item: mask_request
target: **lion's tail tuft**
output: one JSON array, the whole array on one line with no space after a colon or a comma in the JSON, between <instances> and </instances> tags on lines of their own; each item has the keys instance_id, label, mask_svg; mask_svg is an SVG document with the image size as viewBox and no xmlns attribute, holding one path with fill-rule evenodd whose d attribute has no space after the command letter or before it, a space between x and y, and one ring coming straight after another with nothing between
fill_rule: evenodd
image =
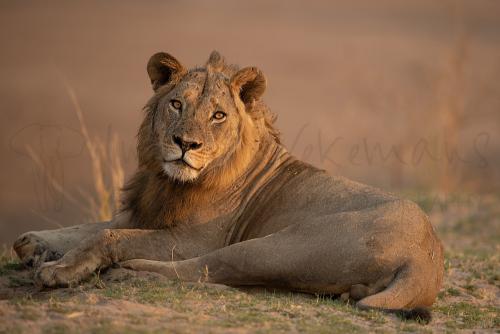
<instances>
[{"instance_id":1,"label":"lion's tail tuft","mask_svg":"<svg viewBox=\"0 0 500 334\"><path fill-rule=\"evenodd\" d=\"M430 311L428 308L420 307L415 307L417 308L410 309L390 310L390 313L394 313L395 314L399 317L404 320L411 320L416 321L423 324L427 324L432 320L432 316Z\"/></svg>"}]
</instances>

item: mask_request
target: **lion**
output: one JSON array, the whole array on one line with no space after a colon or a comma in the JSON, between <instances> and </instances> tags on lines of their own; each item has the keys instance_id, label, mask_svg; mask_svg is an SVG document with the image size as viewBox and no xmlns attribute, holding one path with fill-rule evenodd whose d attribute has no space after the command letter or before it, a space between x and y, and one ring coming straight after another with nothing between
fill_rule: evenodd
<instances>
[{"instance_id":1,"label":"lion","mask_svg":"<svg viewBox=\"0 0 500 334\"><path fill-rule=\"evenodd\" d=\"M116 264L134 270L155 272L172 279L194 282L200 281L236 286L256 285L302 292L349 296L361 309L378 309L409 316L430 317L427 307L432 305L441 287L444 263L442 246L426 214L414 203L378 189L335 176L293 157L280 141L280 134L274 127L274 116L262 99L267 83L264 73L255 67L240 68L229 64L214 50L204 66L187 69L175 57L163 52L154 54L146 66L154 92L144 109L145 115L138 133L138 169L123 189L123 208L110 222L87 224L55 230L25 233L16 240L13 247L23 263L37 267L34 280L41 286L54 287L78 283L97 270Z\"/></svg>"}]
</instances>

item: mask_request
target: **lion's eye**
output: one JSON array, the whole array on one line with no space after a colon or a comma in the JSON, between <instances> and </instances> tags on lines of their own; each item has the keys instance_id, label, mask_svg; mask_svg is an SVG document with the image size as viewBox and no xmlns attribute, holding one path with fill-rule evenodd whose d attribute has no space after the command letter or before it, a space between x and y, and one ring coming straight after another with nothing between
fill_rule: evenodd
<instances>
[{"instance_id":1,"label":"lion's eye","mask_svg":"<svg viewBox=\"0 0 500 334\"><path fill-rule=\"evenodd\" d=\"M226 117L226 115L225 113L221 111L218 111L214 113L212 117L213 120L219 122L224 121Z\"/></svg>"},{"instance_id":2,"label":"lion's eye","mask_svg":"<svg viewBox=\"0 0 500 334\"><path fill-rule=\"evenodd\" d=\"M176 110L178 111L181 110L182 104L180 101L176 100L171 100L170 103L171 107Z\"/></svg>"}]
</instances>

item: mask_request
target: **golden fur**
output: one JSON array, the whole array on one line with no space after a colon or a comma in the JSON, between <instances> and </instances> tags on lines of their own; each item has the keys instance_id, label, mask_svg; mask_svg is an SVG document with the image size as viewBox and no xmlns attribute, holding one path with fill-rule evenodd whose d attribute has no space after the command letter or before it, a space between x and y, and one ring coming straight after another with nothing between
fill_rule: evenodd
<instances>
[{"instance_id":1,"label":"golden fur","mask_svg":"<svg viewBox=\"0 0 500 334\"><path fill-rule=\"evenodd\" d=\"M204 67L197 67L187 71L173 60L161 60L162 65L166 63L177 68L181 74L172 79L168 84L155 88L154 77L152 77L153 86L156 90L154 95L148 102L144 108L145 116L138 133L137 153L139 162L139 169L124 188L125 196L123 211L130 211L139 228L163 228L184 220L192 206L211 198L212 194L232 183L246 170L255 151L254 144L268 137L280 144L280 133L273 125L276 118L262 100L258 99L265 89L266 81L261 71L253 67L241 72L237 66L227 64L218 52L214 51ZM212 170L199 181L192 184L183 183L183 187L177 187L179 181L169 177L163 172L159 158L159 143L153 129L153 123L159 108L161 99L173 89L187 74L195 72L201 72L207 75L207 80L215 74L222 74L229 88L242 121L239 128L240 140L236 143L226 143L226 146L235 145L234 149L228 150L223 163ZM183 193L173 199L172 194L174 189ZM241 92L245 93L239 100L233 97ZM151 68L150 62L148 66L148 72L154 72ZM209 90L206 94L214 95ZM178 198L184 199L178 203Z\"/></svg>"}]
</instances>

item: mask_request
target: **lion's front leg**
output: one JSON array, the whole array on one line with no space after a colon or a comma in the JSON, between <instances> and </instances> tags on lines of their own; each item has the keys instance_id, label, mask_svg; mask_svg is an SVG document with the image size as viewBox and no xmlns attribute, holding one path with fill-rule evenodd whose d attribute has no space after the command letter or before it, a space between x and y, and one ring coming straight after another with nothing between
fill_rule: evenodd
<instances>
[{"instance_id":1,"label":"lion's front leg","mask_svg":"<svg viewBox=\"0 0 500 334\"><path fill-rule=\"evenodd\" d=\"M161 261L180 260L196 256L207 251L202 247L194 247L202 243L189 243L192 237L188 228L187 233L179 233L169 230L109 229L105 229L86 239L76 248L68 252L59 260L43 264L36 272L35 279L40 285L52 287L57 286L66 286L73 283L77 283L91 274L97 269L105 268L114 263L137 258L144 258Z\"/></svg>"}]
</instances>

